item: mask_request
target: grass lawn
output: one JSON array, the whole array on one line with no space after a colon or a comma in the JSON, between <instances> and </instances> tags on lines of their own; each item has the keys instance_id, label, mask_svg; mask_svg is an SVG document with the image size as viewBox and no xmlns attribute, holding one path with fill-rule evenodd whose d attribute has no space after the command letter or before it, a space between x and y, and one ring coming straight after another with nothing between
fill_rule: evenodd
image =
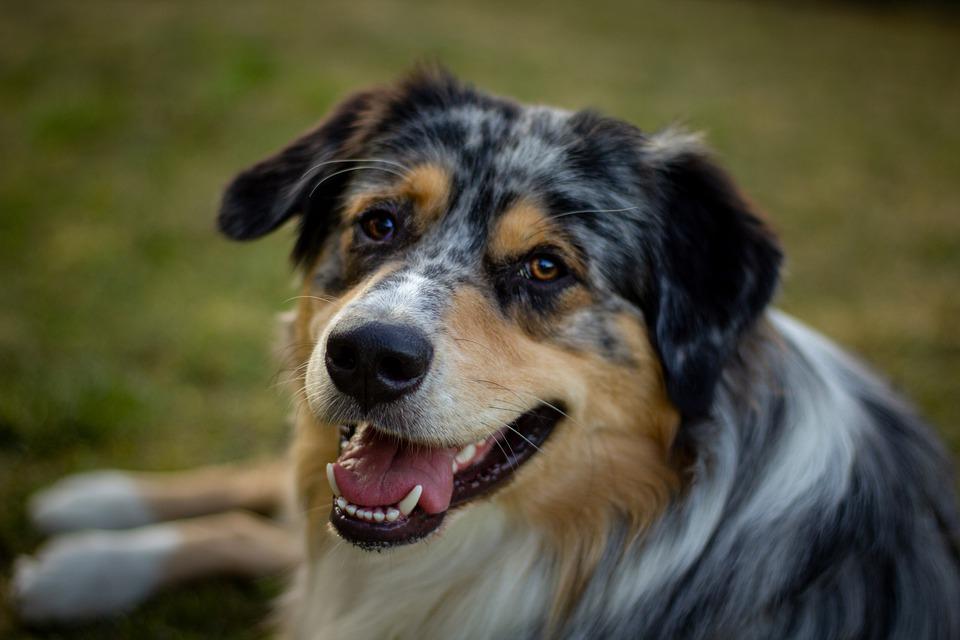
<instances>
[{"instance_id":1,"label":"grass lawn","mask_svg":"<svg viewBox=\"0 0 960 640\"><path fill-rule=\"evenodd\" d=\"M864 355L914 398L958 455L960 449L960 20L956 14L841 4L602 0L531 5L497 0L466 6L451 2L234 3L4 2L0 33L0 566L0 638L254 638L280 584L220 581L164 596L125 619L70 631L38 632L19 628L4 606L3 589L12 561L41 542L23 516L27 494L68 472L103 467L166 469L233 460L280 450L286 441L283 418L288 408L268 350L273 314L290 306L289 230L250 245L233 245L216 236L212 222L221 187L234 171L263 156L318 119L335 99L358 86L391 79L419 59L438 59L482 87L528 100L577 107L595 106L650 129L678 120L707 131L720 156L781 232L789 259L780 305Z\"/></svg>"}]
</instances>

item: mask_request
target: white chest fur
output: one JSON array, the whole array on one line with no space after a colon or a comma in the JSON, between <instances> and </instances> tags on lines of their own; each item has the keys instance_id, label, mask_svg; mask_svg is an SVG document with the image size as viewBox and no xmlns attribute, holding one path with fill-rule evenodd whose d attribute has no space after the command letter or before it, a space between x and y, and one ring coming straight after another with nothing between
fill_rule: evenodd
<instances>
[{"instance_id":1,"label":"white chest fur","mask_svg":"<svg viewBox=\"0 0 960 640\"><path fill-rule=\"evenodd\" d=\"M418 544L382 553L361 551L341 541L333 542L323 556L312 561L302 572L292 594L288 629L291 636L300 640L339 638L485 638L514 636L535 624L549 604L549 570L539 538L522 527L510 527L500 510L491 504L478 505L455 517L439 535Z\"/></svg>"}]
</instances>

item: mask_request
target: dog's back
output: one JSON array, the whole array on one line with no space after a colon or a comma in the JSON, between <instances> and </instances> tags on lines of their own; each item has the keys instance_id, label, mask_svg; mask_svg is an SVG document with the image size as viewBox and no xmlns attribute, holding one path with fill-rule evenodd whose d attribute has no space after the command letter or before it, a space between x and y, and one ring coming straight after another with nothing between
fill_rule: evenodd
<instances>
[{"instance_id":1,"label":"dog's back","mask_svg":"<svg viewBox=\"0 0 960 640\"><path fill-rule=\"evenodd\" d=\"M960 638L960 556L957 545L960 530L950 464L934 437L903 400L847 354L788 316L773 312L769 329L751 343L725 374L713 419L685 426L680 435L684 445L697 452L689 491L664 517L647 541L622 558L611 555L605 569L611 581L599 580L585 597L570 635L578 637L717 638Z\"/></svg>"}]
</instances>

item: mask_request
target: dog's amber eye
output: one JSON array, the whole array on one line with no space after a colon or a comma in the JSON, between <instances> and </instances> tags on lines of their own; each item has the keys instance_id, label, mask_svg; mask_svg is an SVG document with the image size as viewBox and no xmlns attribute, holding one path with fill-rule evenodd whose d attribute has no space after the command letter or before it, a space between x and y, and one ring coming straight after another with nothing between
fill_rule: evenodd
<instances>
[{"instance_id":1,"label":"dog's amber eye","mask_svg":"<svg viewBox=\"0 0 960 640\"><path fill-rule=\"evenodd\" d=\"M526 263L524 269L524 275L528 278L540 282L550 282L555 280L565 274L565 268L562 262L551 256L543 254L537 254L529 258Z\"/></svg>"},{"instance_id":2,"label":"dog's amber eye","mask_svg":"<svg viewBox=\"0 0 960 640\"><path fill-rule=\"evenodd\" d=\"M396 228L396 220L393 214L389 211L385 209L373 209L363 214L359 222L362 230L365 235L372 240L379 242L384 242L390 240L395 232Z\"/></svg>"}]
</instances>

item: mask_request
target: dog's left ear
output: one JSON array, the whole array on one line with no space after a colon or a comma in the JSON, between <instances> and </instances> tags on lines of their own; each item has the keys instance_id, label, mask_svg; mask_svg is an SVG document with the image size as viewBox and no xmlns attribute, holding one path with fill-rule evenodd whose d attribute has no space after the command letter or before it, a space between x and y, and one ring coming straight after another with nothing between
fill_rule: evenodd
<instances>
[{"instance_id":1,"label":"dog's left ear","mask_svg":"<svg viewBox=\"0 0 960 640\"><path fill-rule=\"evenodd\" d=\"M726 173L712 162L694 138L668 132L648 139L644 148L646 163L653 167L658 203L662 218L649 280L650 290L644 293L644 310L664 369L669 397L685 418L707 416L724 366L737 347L745 330L750 327L768 304L777 286L782 254L774 234L751 209Z\"/></svg>"},{"instance_id":2,"label":"dog's left ear","mask_svg":"<svg viewBox=\"0 0 960 640\"><path fill-rule=\"evenodd\" d=\"M378 98L378 90L358 93L340 103L318 127L299 138L279 152L243 171L234 178L225 190L218 217L218 228L228 237L235 240L250 240L258 238L274 230L296 214L303 213L309 199L310 208L332 208L345 179L338 180L335 174L345 167L337 161L353 154L349 144L358 137L358 123ZM324 218L328 212L320 212L320 218Z\"/></svg>"}]
</instances>

